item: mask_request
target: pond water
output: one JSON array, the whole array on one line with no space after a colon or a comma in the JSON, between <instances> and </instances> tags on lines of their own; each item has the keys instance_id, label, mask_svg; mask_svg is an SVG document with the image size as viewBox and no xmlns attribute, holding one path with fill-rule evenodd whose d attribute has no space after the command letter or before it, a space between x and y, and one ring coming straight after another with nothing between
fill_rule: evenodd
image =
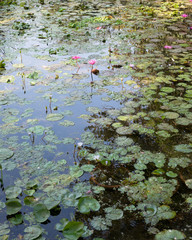
<instances>
[{"instance_id":1,"label":"pond water","mask_svg":"<svg viewBox=\"0 0 192 240\"><path fill-rule=\"evenodd\" d=\"M106 239L114 240L137 239L141 240L150 239L192 239L192 133L192 15L192 0L154 1L137 0L123 1L84 1L80 0L52 1L43 0L35 1L0 1L0 153L1 186L0 191L0 239L24 240L89 239L99 240Z\"/></svg>"}]
</instances>

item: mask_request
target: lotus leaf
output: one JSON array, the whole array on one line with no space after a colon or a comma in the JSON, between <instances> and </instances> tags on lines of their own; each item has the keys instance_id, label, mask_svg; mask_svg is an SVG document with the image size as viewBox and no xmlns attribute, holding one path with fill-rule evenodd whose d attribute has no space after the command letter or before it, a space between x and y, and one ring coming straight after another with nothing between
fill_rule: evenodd
<instances>
[{"instance_id":1,"label":"lotus leaf","mask_svg":"<svg viewBox=\"0 0 192 240\"><path fill-rule=\"evenodd\" d=\"M76 240L78 239L83 235L84 231L84 224L81 222L72 221L68 223L64 226L63 233L64 237L65 237L69 240Z\"/></svg>"},{"instance_id":2,"label":"lotus leaf","mask_svg":"<svg viewBox=\"0 0 192 240\"><path fill-rule=\"evenodd\" d=\"M38 72L34 71L35 72L31 73L26 77L30 79L36 80L40 77L39 76Z\"/></svg>"},{"instance_id":3,"label":"lotus leaf","mask_svg":"<svg viewBox=\"0 0 192 240\"><path fill-rule=\"evenodd\" d=\"M186 184L188 188L192 189L192 179L189 179L185 181L185 185Z\"/></svg>"},{"instance_id":4,"label":"lotus leaf","mask_svg":"<svg viewBox=\"0 0 192 240\"><path fill-rule=\"evenodd\" d=\"M14 153L13 151L7 148L0 148L0 161L8 159L12 157Z\"/></svg>"},{"instance_id":5,"label":"lotus leaf","mask_svg":"<svg viewBox=\"0 0 192 240\"><path fill-rule=\"evenodd\" d=\"M34 214L36 221L40 223L43 222L44 222L49 218L50 214L50 213L45 204L39 203L35 205L34 208Z\"/></svg>"},{"instance_id":6,"label":"lotus leaf","mask_svg":"<svg viewBox=\"0 0 192 240\"><path fill-rule=\"evenodd\" d=\"M109 207L105 209L106 214L106 218L107 218L111 220L117 220L122 218L123 216L123 211L120 209L116 209L112 207Z\"/></svg>"},{"instance_id":7,"label":"lotus leaf","mask_svg":"<svg viewBox=\"0 0 192 240\"><path fill-rule=\"evenodd\" d=\"M49 113L51 114L47 114L46 119L49 121L58 121L64 118L64 115L63 114L55 113Z\"/></svg>"},{"instance_id":8,"label":"lotus leaf","mask_svg":"<svg viewBox=\"0 0 192 240\"><path fill-rule=\"evenodd\" d=\"M26 227L24 230L24 231L26 234L24 236L24 240L33 240L37 238L42 234L43 230L40 226L37 226L33 225L35 226Z\"/></svg>"},{"instance_id":9,"label":"lotus leaf","mask_svg":"<svg viewBox=\"0 0 192 240\"><path fill-rule=\"evenodd\" d=\"M176 240L181 240L186 238L186 236L181 232L177 230L169 229L170 230L166 230L162 231L155 235L155 240L171 240L169 239Z\"/></svg>"},{"instance_id":10,"label":"lotus leaf","mask_svg":"<svg viewBox=\"0 0 192 240\"><path fill-rule=\"evenodd\" d=\"M94 211L98 211L100 209L100 205L98 201L95 199L91 197L87 196L88 197L83 197L79 199L78 206L79 211L84 214L86 214L90 213L90 210Z\"/></svg>"},{"instance_id":11,"label":"lotus leaf","mask_svg":"<svg viewBox=\"0 0 192 240\"><path fill-rule=\"evenodd\" d=\"M7 199L16 198L22 191L23 190L19 187L15 186L10 186L6 188L5 191L6 197Z\"/></svg>"},{"instance_id":12,"label":"lotus leaf","mask_svg":"<svg viewBox=\"0 0 192 240\"><path fill-rule=\"evenodd\" d=\"M19 212L22 206L21 202L20 200L15 198L14 200L14 198L12 199L7 200L5 204L6 204L7 210L7 215L11 215L16 213Z\"/></svg>"}]
</instances>

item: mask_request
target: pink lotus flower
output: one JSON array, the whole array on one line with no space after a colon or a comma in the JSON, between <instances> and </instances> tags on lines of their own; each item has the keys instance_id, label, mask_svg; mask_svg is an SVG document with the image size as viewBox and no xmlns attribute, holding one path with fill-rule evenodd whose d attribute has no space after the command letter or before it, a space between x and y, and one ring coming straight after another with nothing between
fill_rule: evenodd
<instances>
[{"instance_id":1,"label":"pink lotus flower","mask_svg":"<svg viewBox=\"0 0 192 240\"><path fill-rule=\"evenodd\" d=\"M188 0L191 2L192 2L192 0Z\"/></svg>"},{"instance_id":2,"label":"pink lotus flower","mask_svg":"<svg viewBox=\"0 0 192 240\"><path fill-rule=\"evenodd\" d=\"M74 56L71 58L75 60L80 59L80 56Z\"/></svg>"},{"instance_id":3,"label":"pink lotus flower","mask_svg":"<svg viewBox=\"0 0 192 240\"><path fill-rule=\"evenodd\" d=\"M100 30L102 29L102 27L98 27L95 29Z\"/></svg>"},{"instance_id":4,"label":"pink lotus flower","mask_svg":"<svg viewBox=\"0 0 192 240\"><path fill-rule=\"evenodd\" d=\"M192 30L192 27L190 27L190 30Z\"/></svg>"},{"instance_id":5,"label":"pink lotus flower","mask_svg":"<svg viewBox=\"0 0 192 240\"><path fill-rule=\"evenodd\" d=\"M93 60L88 61L89 64L94 65L96 62L96 60L91 59Z\"/></svg>"},{"instance_id":6,"label":"pink lotus flower","mask_svg":"<svg viewBox=\"0 0 192 240\"><path fill-rule=\"evenodd\" d=\"M171 46L165 45L164 48L167 49L171 49L173 47Z\"/></svg>"},{"instance_id":7,"label":"pink lotus flower","mask_svg":"<svg viewBox=\"0 0 192 240\"><path fill-rule=\"evenodd\" d=\"M133 65L135 64L133 64L128 65L132 68L136 67Z\"/></svg>"},{"instance_id":8,"label":"pink lotus flower","mask_svg":"<svg viewBox=\"0 0 192 240\"><path fill-rule=\"evenodd\" d=\"M189 15L185 14L180 15L184 18L189 17L187 16Z\"/></svg>"}]
</instances>

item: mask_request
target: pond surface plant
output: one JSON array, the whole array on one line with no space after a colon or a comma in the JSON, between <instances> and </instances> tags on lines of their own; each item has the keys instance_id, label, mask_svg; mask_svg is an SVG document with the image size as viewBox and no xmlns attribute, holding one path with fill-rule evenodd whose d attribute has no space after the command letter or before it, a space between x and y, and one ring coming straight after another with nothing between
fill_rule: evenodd
<instances>
[{"instance_id":1,"label":"pond surface plant","mask_svg":"<svg viewBox=\"0 0 192 240\"><path fill-rule=\"evenodd\" d=\"M192 191L192 137L191 133L192 119L192 30L192 0L149 1L145 0L127 1L106 0L88 1L75 0L63 1L4 1L0 2L0 170L0 239L13 240L26 239L50 240L63 239L69 240L84 239L97 240L107 239L114 240L137 239L141 240L192 239ZM96 62L98 69L92 69Z\"/></svg>"}]
</instances>

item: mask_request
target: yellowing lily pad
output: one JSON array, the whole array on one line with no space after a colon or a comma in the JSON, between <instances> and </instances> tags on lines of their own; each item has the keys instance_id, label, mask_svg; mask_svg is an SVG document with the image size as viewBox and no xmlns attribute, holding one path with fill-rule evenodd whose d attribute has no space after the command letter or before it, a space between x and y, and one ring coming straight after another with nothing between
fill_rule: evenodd
<instances>
[{"instance_id":1,"label":"yellowing lily pad","mask_svg":"<svg viewBox=\"0 0 192 240\"><path fill-rule=\"evenodd\" d=\"M0 78L0 82L3 83L13 83L15 79L16 78L12 75L6 75L8 76L3 76Z\"/></svg>"}]
</instances>

